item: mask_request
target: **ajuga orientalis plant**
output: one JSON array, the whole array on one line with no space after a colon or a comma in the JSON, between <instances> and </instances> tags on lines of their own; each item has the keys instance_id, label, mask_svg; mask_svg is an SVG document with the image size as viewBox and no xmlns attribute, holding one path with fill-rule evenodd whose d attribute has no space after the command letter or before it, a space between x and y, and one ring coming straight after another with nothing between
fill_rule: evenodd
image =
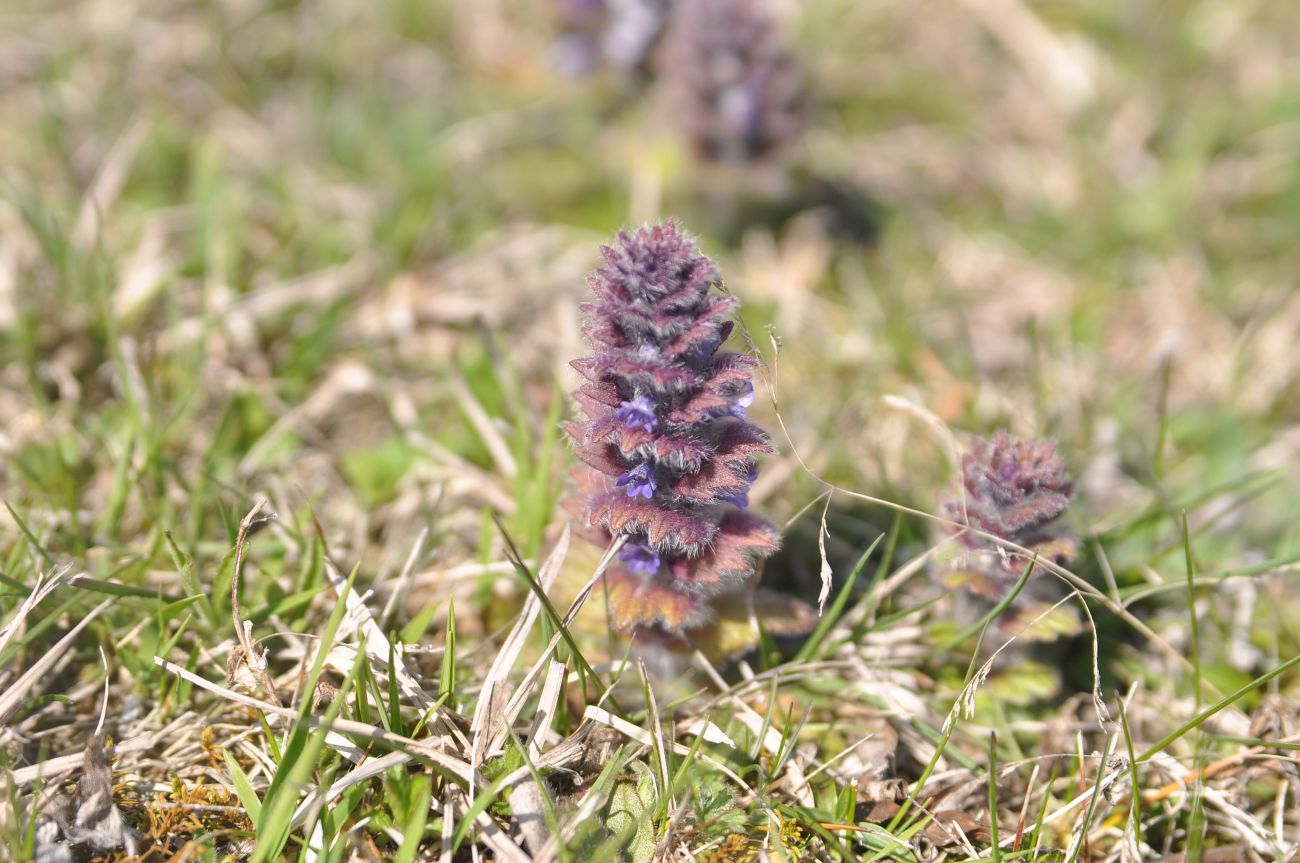
<instances>
[{"instance_id":1,"label":"ajuga orientalis plant","mask_svg":"<svg viewBox=\"0 0 1300 863\"><path fill-rule=\"evenodd\" d=\"M695 149L708 160L731 164L745 164L768 155L795 137L802 128L804 93L799 70L782 44L776 27L763 10L759 0L692 0L675 4L665 41L663 76L673 94L675 114Z\"/></svg>"},{"instance_id":2,"label":"ajuga orientalis plant","mask_svg":"<svg viewBox=\"0 0 1300 863\"><path fill-rule=\"evenodd\" d=\"M959 526L946 525L947 532L955 534L955 551L939 558L947 585L959 587L990 601L1001 599L1022 576L1033 556L1063 564L1074 557L1078 543L1058 522L1069 506L1075 486L1053 441L1046 439L1017 439L1000 430L990 439L976 439L962 458L959 493L944 504L944 515ZM1052 593L1047 581L1035 577L1025 588L1001 622L1005 629L1030 612L1040 610L1045 597ZM1009 543L1029 551L1029 557Z\"/></svg>"},{"instance_id":3,"label":"ajuga orientalis plant","mask_svg":"<svg viewBox=\"0 0 1300 863\"><path fill-rule=\"evenodd\" d=\"M722 292L715 263L699 253L695 240L668 222L619 234L615 243L603 249L605 264L588 278L596 299L582 307L587 319L584 331L593 353L571 364L586 380L573 394L585 418L566 427L586 468L577 472L583 496L576 508L584 525L598 541L626 538L604 580L614 626L623 631L645 629L677 634L709 623L714 601L739 591L754 577L756 564L778 548L779 531L748 508L748 492L757 475L756 456L773 451L766 433L747 419L746 408L753 400L752 357L721 348L734 326L729 318L738 300Z\"/></svg>"},{"instance_id":4,"label":"ajuga orientalis plant","mask_svg":"<svg viewBox=\"0 0 1300 863\"><path fill-rule=\"evenodd\" d=\"M669 8L669 0L552 0L551 5L559 32L553 49L555 58L562 71L574 75L591 74L601 69L630 70L645 64L662 31Z\"/></svg>"}]
</instances>

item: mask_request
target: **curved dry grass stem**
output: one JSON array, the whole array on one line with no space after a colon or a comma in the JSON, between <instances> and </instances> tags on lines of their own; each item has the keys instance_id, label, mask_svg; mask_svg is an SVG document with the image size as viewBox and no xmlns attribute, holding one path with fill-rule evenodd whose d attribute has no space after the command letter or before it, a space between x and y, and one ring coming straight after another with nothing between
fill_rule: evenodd
<instances>
[{"instance_id":1,"label":"curved dry grass stem","mask_svg":"<svg viewBox=\"0 0 1300 863\"><path fill-rule=\"evenodd\" d=\"M231 609L240 655L233 649L227 667L229 680L234 680L242 668L248 671L278 708L283 706L274 683L270 677L264 647L252 636L251 624L242 618L239 601L240 585L246 553L246 545L250 534L276 517L274 513L262 514L268 503L265 499L259 499L241 521L236 540L231 586Z\"/></svg>"}]
</instances>

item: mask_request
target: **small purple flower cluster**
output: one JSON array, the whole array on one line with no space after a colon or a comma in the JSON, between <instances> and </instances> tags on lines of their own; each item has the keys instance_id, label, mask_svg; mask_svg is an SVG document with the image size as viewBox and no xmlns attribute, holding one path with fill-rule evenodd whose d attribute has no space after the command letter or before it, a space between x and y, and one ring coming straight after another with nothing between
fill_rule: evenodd
<instances>
[{"instance_id":1,"label":"small purple flower cluster","mask_svg":"<svg viewBox=\"0 0 1300 863\"><path fill-rule=\"evenodd\" d=\"M573 74L586 74L603 67L626 70L641 67L652 70L672 96L673 118L698 154L708 161L743 165L767 156L798 135L803 126L806 99L799 69L760 0L551 0L560 34L554 50L559 67Z\"/></svg>"},{"instance_id":2,"label":"small purple flower cluster","mask_svg":"<svg viewBox=\"0 0 1300 863\"><path fill-rule=\"evenodd\" d=\"M1017 544L1044 559L1062 562L1073 557L1078 543L1058 527L1058 520L1068 508L1075 487L1062 459L1057 455L1055 442L1047 439L1014 439L1001 430L990 439L976 439L961 462L961 498L945 503L944 511L953 521L982 531L961 530L957 539L965 551L949 569L964 572L962 583L975 592L995 598L1022 574L1028 560L998 540Z\"/></svg>"},{"instance_id":3,"label":"small purple flower cluster","mask_svg":"<svg viewBox=\"0 0 1300 863\"><path fill-rule=\"evenodd\" d=\"M745 164L771 154L799 134L803 125L805 96L799 69L783 46L778 31L756 0L692 0L677 5L666 38L665 78L675 94L679 117L697 152L710 161L732 164Z\"/></svg>"},{"instance_id":4,"label":"small purple flower cluster","mask_svg":"<svg viewBox=\"0 0 1300 863\"><path fill-rule=\"evenodd\" d=\"M554 50L557 66L570 75L589 74L601 68L632 69L644 64L661 33L669 7L669 0L552 0L553 13L560 32Z\"/></svg>"},{"instance_id":5,"label":"small purple flower cluster","mask_svg":"<svg viewBox=\"0 0 1300 863\"><path fill-rule=\"evenodd\" d=\"M711 599L737 590L753 577L757 562L777 549L780 533L767 521L747 510L748 493L757 477L756 456L773 451L765 433L747 419L746 409L754 399L750 356L720 349L734 326L728 319L736 298L712 290L720 284L714 262L699 253L695 241L670 222L619 234L616 244L603 249L606 264L588 278L597 300L582 307L589 320L584 331L594 353L571 364L587 381L573 394L586 418L567 426L579 458L588 466L579 479L586 495L582 519L604 539L626 537L617 565L605 577L614 623L624 631L644 626L677 633L709 622Z\"/></svg>"}]
</instances>

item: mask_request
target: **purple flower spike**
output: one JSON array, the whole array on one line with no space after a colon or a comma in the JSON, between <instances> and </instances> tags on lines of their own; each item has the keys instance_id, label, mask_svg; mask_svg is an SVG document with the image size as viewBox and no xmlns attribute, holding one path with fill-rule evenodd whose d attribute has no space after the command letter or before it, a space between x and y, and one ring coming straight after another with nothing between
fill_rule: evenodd
<instances>
[{"instance_id":1,"label":"purple flower spike","mask_svg":"<svg viewBox=\"0 0 1300 863\"><path fill-rule=\"evenodd\" d=\"M950 501L947 508L957 519L996 536L1024 546L1037 541L1067 509L1073 492L1073 481L1056 452L1056 443L1045 439L1019 440L999 430L991 440L976 440L970 452L963 456L961 480L965 491L965 501ZM987 544L989 540L968 534L975 543Z\"/></svg>"},{"instance_id":2,"label":"purple flower spike","mask_svg":"<svg viewBox=\"0 0 1300 863\"><path fill-rule=\"evenodd\" d=\"M661 563L659 554L649 545L643 542L633 540L627 542L620 551L619 558L629 571L641 575L653 575L657 573Z\"/></svg>"},{"instance_id":3,"label":"purple flower spike","mask_svg":"<svg viewBox=\"0 0 1300 863\"><path fill-rule=\"evenodd\" d=\"M1065 564L1077 553L1078 541L1059 523L1069 506L1075 486L1051 439L1016 439L999 430L991 439L976 439L962 459L958 492L944 504L944 513L956 523L979 531L946 525L945 530L957 534L957 543L938 566L949 586L959 586L972 595L991 602L1001 598L1022 574L1032 558ZM1017 613L1047 599L1054 592L1051 580L1035 579L1016 598L1004 618L1013 619Z\"/></svg>"},{"instance_id":4,"label":"purple flower spike","mask_svg":"<svg viewBox=\"0 0 1300 863\"><path fill-rule=\"evenodd\" d=\"M644 64L659 39L669 7L669 0L550 0L559 36L553 48L554 59L562 71L573 76L588 75L605 68L629 70Z\"/></svg>"},{"instance_id":5,"label":"purple flower spike","mask_svg":"<svg viewBox=\"0 0 1300 863\"><path fill-rule=\"evenodd\" d=\"M1069 563L1079 549L1079 541L1062 522L1075 487L1054 442L1044 438L1015 438L1003 431L990 438L975 438L962 460L959 486L944 504L944 514L957 524L944 526L947 533L958 536L934 561L946 588L962 590L958 608L975 612L1003 599L1031 562ZM1079 632L1080 621L1069 608L1052 609L1061 596L1059 584L1051 578L1031 578L998 619L996 625L1031 641L1052 641L1064 633ZM1047 616L1049 622L1037 629L1033 622Z\"/></svg>"},{"instance_id":6,"label":"purple flower spike","mask_svg":"<svg viewBox=\"0 0 1300 863\"><path fill-rule=\"evenodd\" d=\"M627 497L635 497L642 494L647 500L652 498L657 486L653 473L652 465L648 462L643 462L625 473L616 480L616 486L621 487L627 486Z\"/></svg>"},{"instance_id":7,"label":"purple flower spike","mask_svg":"<svg viewBox=\"0 0 1300 863\"><path fill-rule=\"evenodd\" d=\"M649 627L676 633L709 623L712 598L741 590L754 576L757 563L777 549L780 535L774 526L745 508L756 456L773 451L764 432L744 418L743 407L752 402L751 357L721 348L734 327L728 319L737 299L715 289L721 284L713 261L699 253L695 241L670 222L623 234L604 252L606 263L588 279L596 298L584 308L591 355L571 363L587 382L574 393L585 418L567 426L578 456L589 468L577 477L586 496L581 513L597 540L628 536L620 558L622 565L607 572L606 585L614 625L623 631Z\"/></svg>"},{"instance_id":8,"label":"purple flower spike","mask_svg":"<svg viewBox=\"0 0 1300 863\"><path fill-rule=\"evenodd\" d=\"M762 158L788 144L799 132L803 124L805 98L801 75L774 22L764 14L763 3L753 0L692 0L676 4L666 38L662 74L675 96L676 119L700 155L711 161L742 165Z\"/></svg>"},{"instance_id":9,"label":"purple flower spike","mask_svg":"<svg viewBox=\"0 0 1300 863\"><path fill-rule=\"evenodd\" d=\"M654 411L654 405L649 398L643 395L638 395L629 401L622 401L616 415L618 420L626 424L629 429L641 428L648 432L654 432L659 424Z\"/></svg>"}]
</instances>

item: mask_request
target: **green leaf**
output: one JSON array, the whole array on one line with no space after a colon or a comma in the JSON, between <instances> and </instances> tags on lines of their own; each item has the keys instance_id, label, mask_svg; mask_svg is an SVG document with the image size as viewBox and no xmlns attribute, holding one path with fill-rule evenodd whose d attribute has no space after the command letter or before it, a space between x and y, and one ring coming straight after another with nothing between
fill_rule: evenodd
<instances>
[{"instance_id":1,"label":"green leaf","mask_svg":"<svg viewBox=\"0 0 1300 863\"><path fill-rule=\"evenodd\" d=\"M229 750L223 750L223 755L226 767L241 803L252 821L256 824L261 817L262 803L252 786L250 781Z\"/></svg>"},{"instance_id":2,"label":"green leaf","mask_svg":"<svg viewBox=\"0 0 1300 863\"><path fill-rule=\"evenodd\" d=\"M444 640L444 650L441 666L439 689L440 698L450 699L454 695L455 689L456 657L456 630L454 601L449 600L445 635Z\"/></svg>"},{"instance_id":3,"label":"green leaf","mask_svg":"<svg viewBox=\"0 0 1300 863\"><path fill-rule=\"evenodd\" d=\"M352 451L342 456L340 470L349 483L372 505L384 502L392 498L399 483L409 470L418 453L399 437L391 437L371 447Z\"/></svg>"},{"instance_id":4,"label":"green leaf","mask_svg":"<svg viewBox=\"0 0 1300 863\"><path fill-rule=\"evenodd\" d=\"M438 608L437 604L429 604L423 608L404 626L399 631L399 640L404 644L413 644L418 643L427 631L431 621L437 612Z\"/></svg>"},{"instance_id":5,"label":"green leaf","mask_svg":"<svg viewBox=\"0 0 1300 863\"><path fill-rule=\"evenodd\" d=\"M634 831L629 850L631 863L649 863L653 860L656 836L653 821L653 814L655 806L655 786L648 767L643 762L635 762L632 766L634 771L641 774L636 783L624 782L616 786L611 797L607 822L610 828L619 834Z\"/></svg>"},{"instance_id":6,"label":"green leaf","mask_svg":"<svg viewBox=\"0 0 1300 863\"><path fill-rule=\"evenodd\" d=\"M413 776L411 780L414 790L402 832L402 841L393 859L394 863L413 863L424 833L430 809L431 791L431 782L429 776Z\"/></svg>"},{"instance_id":7,"label":"green leaf","mask_svg":"<svg viewBox=\"0 0 1300 863\"><path fill-rule=\"evenodd\" d=\"M170 556L177 571L182 587L189 596L199 596L202 615L207 622L214 622L216 618L216 613L196 574L192 557L185 553L175 541L170 531L164 530L162 534Z\"/></svg>"}]
</instances>

